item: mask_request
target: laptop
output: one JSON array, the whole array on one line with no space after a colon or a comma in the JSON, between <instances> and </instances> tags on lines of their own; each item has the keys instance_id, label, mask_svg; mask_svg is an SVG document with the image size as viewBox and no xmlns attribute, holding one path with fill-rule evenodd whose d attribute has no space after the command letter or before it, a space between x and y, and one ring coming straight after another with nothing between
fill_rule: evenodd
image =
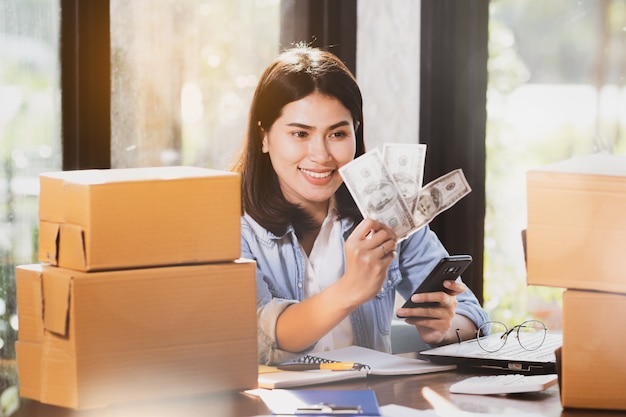
<instances>
[{"instance_id":1,"label":"laptop","mask_svg":"<svg viewBox=\"0 0 626 417\"><path fill-rule=\"evenodd\" d=\"M494 352L485 351L479 344L476 338L431 349L420 352L420 356L434 363L443 364L456 364L458 368L470 368L501 373L538 374L557 374L557 351L562 347L562 332L548 330L540 347L535 350L527 350L522 347L515 336L511 334L502 348ZM525 340L529 346L541 343L540 339L544 336L543 332L538 332L533 335L526 334L524 338L535 337L540 341ZM490 346L489 338L496 338L501 340L499 334L493 334L481 337L481 345ZM527 261L526 229L521 231L524 260ZM498 345L497 341L494 345Z\"/></svg>"},{"instance_id":2,"label":"laptop","mask_svg":"<svg viewBox=\"0 0 626 417\"><path fill-rule=\"evenodd\" d=\"M548 331L542 344L538 349L530 351L522 348L515 337L510 337L502 348L495 352L487 352L480 347L476 338L459 343L455 343L434 348L420 352L421 357L440 364L456 364L458 368L470 368L510 373L529 374L550 374L557 373L556 350L562 346L562 333L558 331ZM496 337L500 337L494 334L482 338ZM537 338L544 335L537 334Z\"/></svg>"}]
</instances>

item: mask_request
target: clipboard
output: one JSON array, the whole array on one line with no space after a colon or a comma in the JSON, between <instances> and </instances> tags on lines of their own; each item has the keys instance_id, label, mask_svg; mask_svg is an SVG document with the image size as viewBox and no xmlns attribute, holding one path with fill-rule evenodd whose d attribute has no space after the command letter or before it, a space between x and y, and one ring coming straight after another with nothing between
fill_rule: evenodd
<instances>
[{"instance_id":1,"label":"clipboard","mask_svg":"<svg viewBox=\"0 0 626 417\"><path fill-rule=\"evenodd\" d=\"M371 390L298 390L272 389L259 395L273 415L285 415L306 416L335 415L361 417L372 416L381 416L375 392Z\"/></svg>"}]
</instances>

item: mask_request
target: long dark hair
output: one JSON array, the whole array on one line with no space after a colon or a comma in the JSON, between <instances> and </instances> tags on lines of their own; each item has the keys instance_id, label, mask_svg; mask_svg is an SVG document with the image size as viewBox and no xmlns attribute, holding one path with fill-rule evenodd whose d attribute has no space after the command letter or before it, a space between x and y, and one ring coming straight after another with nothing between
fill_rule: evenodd
<instances>
[{"instance_id":1,"label":"long dark hair","mask_svg":"<svg viewBox=\"0 0 626 417\"><path fill-rule=\"evenodd\" d=\"M284 235L290 223L294 226L297 236L316 227L311 217L304 209L287 201L282 194L277 177L268 154L262 152L262 138L260 126L267 131L280 116L284 106L316 92L338 99L350 112L355 125L356 143L355 158L364 153L362 98L360 90L354 76L340 59L332 53L303 45L298 45L280 54L266 69L259 81L251 103L246 136L231 170L241 173L243 209L261 225L278 236ZM340 216L350 218L356 223L362 219L361 215L345 185L343 183L335 193L335 203Z\"/></svg>"}]
</instances>

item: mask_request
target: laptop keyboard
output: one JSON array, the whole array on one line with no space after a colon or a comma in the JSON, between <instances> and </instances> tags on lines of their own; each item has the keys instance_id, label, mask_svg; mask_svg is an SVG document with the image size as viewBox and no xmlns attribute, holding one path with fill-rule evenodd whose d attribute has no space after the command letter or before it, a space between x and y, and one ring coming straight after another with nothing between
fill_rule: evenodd
<instances>
[{"instance_id":1,"label":"laptop keyboard","mask_svg":"<svg viewBox=\"0 0 626 417\"><path fill-rule=\"evenodd\" d=\"M511 358L538 361L548 361L555 360L555 350L562 345L562 339L559 337L551 337L547 334L545 341L539 349L532 351L527 350L521 347L517 340L513 337L510 337L503 348L495 352L486 352L476 344L473 352L466 352L472 355L495 358Z\"/></svg>"}]
</instances>

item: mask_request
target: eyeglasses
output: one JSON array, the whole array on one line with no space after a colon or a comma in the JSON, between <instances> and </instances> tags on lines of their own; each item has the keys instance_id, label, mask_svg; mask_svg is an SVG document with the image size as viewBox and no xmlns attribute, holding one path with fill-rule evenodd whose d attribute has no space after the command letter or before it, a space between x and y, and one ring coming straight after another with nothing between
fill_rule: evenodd
<instances>
[{"instance_id":1,"label":"eyeglasses","mask_svg":"<svg viewBox=\"0 0 626 417\"><path fill-rule=\"evenodd\" d=\"M521 347L526 350L533 351L542 346L546 338L547 328L543 322L536 320L528 320L520 324L514 326L509 329L504 323L497 321L490 321L483 324L477 331L477 343L484 351L492 353L498 351L504 347L510 335L514 335Z\"/></svg>"}]
</instances>

